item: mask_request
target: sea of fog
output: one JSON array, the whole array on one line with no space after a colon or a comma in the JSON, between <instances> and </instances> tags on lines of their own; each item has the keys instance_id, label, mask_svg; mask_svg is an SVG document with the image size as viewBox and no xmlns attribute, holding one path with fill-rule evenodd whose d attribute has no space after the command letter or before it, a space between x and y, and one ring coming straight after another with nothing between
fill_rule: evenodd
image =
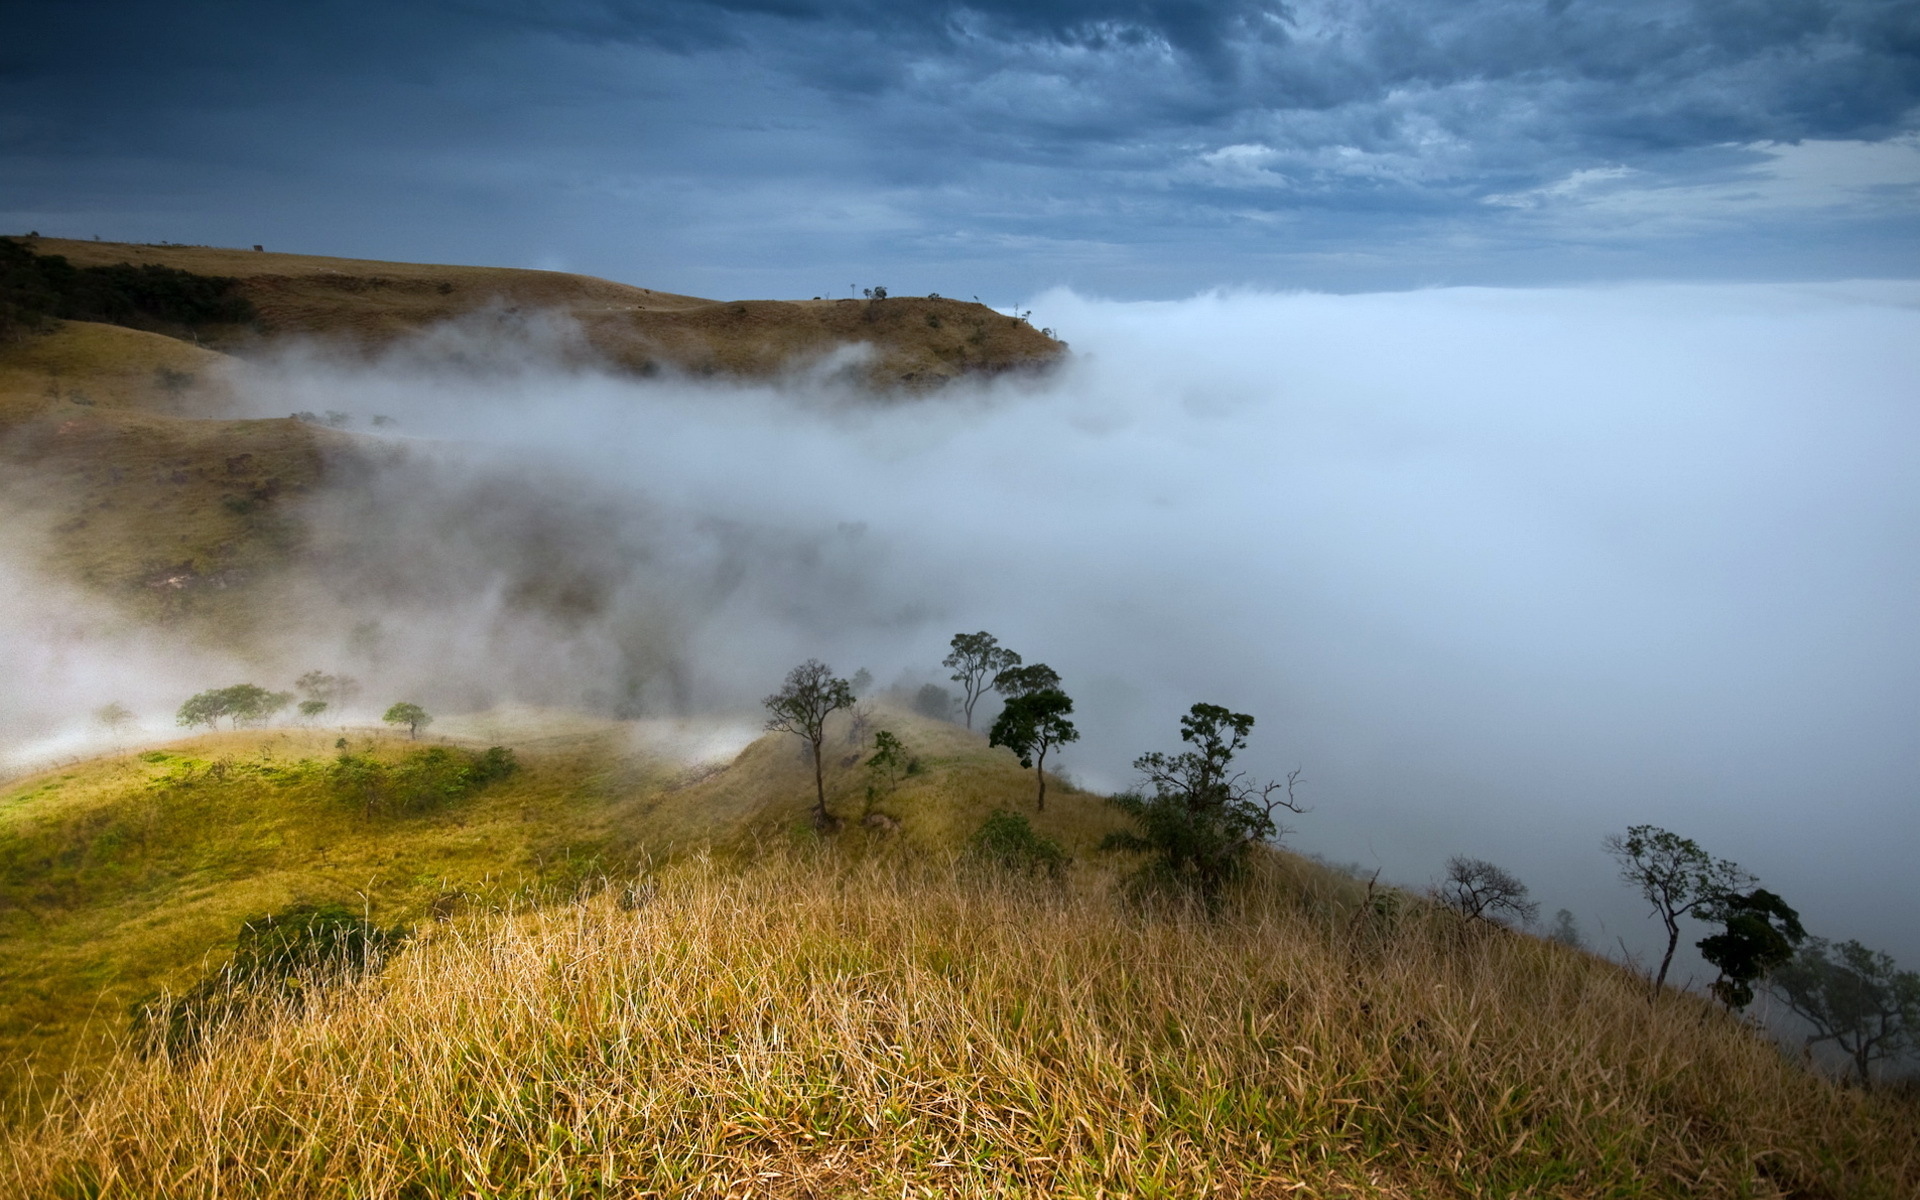
<instances>
[{"instance_id":1,"label":"sea of fog","mask_svg":"<svg viewBox=\"0 0 1920 1200\"><path fill-rule=\"evenodd\" d=\"M1614 877L1601 838L1636 822L1667 826L1752 869L1824 936L1863 938L1920 968L1913 853L1920 843L1920 283L1430 291L1369 295L1216 294L1172 303L1113 303L1057 291L1032 300L1033 319L1070 339L1075 359L1063 372L875 406L837 390L830 364L774 387L627 379L555 364L579 358L564 325L485 322L442 331L371 366L302 351L254 368L244 385L258 414L341 410L430 467L368 480L356 510L334 514L342 566L305 590L324 600L267 650L217 655L131 628L11 563L0 580L0 734L18 749L81 744L89 710L114 699L133 706L156 737L188 690L309 667L351 670L379 697L417 695L450 710L514 702L753 721L758 699L804 657L911 685L934 679L951 634L982 629L1063 673L1083 736L1061 766L1089 787L1126 786L1135 754L1174 745L1178 714L1203 699L1256 715L1247 767L1274 777L1300 767L1309 814L1292 820L1291 844L1406 884L1434 881L1450 853L1491 858L1529 881L1547 914L1567 906L1601 947L1650 950L1655 926ZM545 587L561 597L530 617L525 597Z\"/></svg>"}]
</instances>

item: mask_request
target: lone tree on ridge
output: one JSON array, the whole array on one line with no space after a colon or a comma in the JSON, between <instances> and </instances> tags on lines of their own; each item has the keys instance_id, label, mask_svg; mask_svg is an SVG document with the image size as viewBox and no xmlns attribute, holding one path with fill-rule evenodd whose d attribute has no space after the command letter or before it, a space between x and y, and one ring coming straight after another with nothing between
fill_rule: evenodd
<instances>
[{"instance_id":1,"label":"lone tree on ridge","mask_svg":"<svg viewBox=\"0 0 1920 1200\"><path fill-rule=\"evenodd\" d=\"M830 667L816 659L810 659L789 671L780 691L766 697L763 703L771 714L765 725L767 731L791 733L807 741L811 749L816 783L815 821L822 829L830 829L836 823L826 806L821 748L828 717L836 710L853 707L856 699L849 681L834 676Z\"/></svg>"},{"instance_id":2,"label":"lone tree on ridge","mask_svg":"<svg viewBox=\"0 0 1920 1200\"><path fill-rule=\"evenodd\" d=\"M951 652L941 664L954 671L950 678L963 687L962 705L967 728L971 729L971 719L976 702L992 686L991 681L1000 673L1021 663L1021 655L999 645L996 638L985 630L971 634L955 634L951 641Z\"/></svg>"},{"instance_id":3,"label":"lone tree on ridge","mask_svg":"<svg viewBox=\"0 0 1920 1200\"><path fill-rule=\"evenodd\" d=\"M1652 987L1656 995L1664 984L1678 943L1680 917L1692 915L1757 882L1756 878L1729 860L1714 859L1693 840L1650 825L1632 826L1626 835L1610 835L1603 844L1620 865L1620 879L1640 889L1662 922L1669 938Z\"/></svg>"}]
</instances>

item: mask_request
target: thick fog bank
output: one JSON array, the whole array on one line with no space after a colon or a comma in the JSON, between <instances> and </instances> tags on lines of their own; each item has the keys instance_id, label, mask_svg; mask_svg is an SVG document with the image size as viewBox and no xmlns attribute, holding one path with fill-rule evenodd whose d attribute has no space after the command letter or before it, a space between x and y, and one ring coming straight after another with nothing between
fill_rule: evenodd
<instances>
[{"instance_id":1,"label":"thick fog bank","mask_svg":"<svg viewBox=\"0 0 1920 1200\"><path fill-rule=\"evenodd\" d=\"M258 409L387 415L394 459L312 514L324 567L289 585L306 615L268 653L286 668L351 669L384 696L417 693L455 707L519 700L648 715L746 713L801 658L932 680L952 632L982 629L1064 673L1084 736L1062 765L1086 784L1124 786L1134 754L1174 744L1177 714L1202 699L1257 716L1248 767L1274 776L1302 766L1311 814L1294 820L1295 844L1423 884L1456 852L1494 859L1528 880L1547 910L1573 908L1595 941L1650 945L1643 909L1615 884L1599 839L1634 822L1660 823L1743 863L1801 908L1814 932L1871 941L1920 967L1910 855L1919 842L1920 476L1910 465L1920 426L1920 284L1212 296L1166 304L1112 304L1060 292L1035 299L1033 319L1071 338L1077 362L1058 376L879 406L836 393L826 375L763 388L617 380L578 367L564 328L448 330L371 368L296 356L260 370L251 385Z\"/></svg>"}]
</instances>

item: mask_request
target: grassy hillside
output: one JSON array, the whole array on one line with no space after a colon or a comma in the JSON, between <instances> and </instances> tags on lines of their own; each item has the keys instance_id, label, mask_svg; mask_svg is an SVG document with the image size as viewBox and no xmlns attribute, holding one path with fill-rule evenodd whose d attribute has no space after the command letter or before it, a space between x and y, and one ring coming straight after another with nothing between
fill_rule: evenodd
<instances>
[{"instance_id":1,"label":"grassy hillside","mask_svg":"<svg viewBox=\"0 0 1920 1200\"><path fill-rule=\"evenodd\" d=\"M8 947L0 971L0 1059L37 1056L42 1070L95 1059L126 1029L127 1005L163 986L184 987L224 951L243 919L300 902L348 901L388 925L575 889L600 874L626 875L695 847L734 848L804 830L813 780L795 738L762 738L724 767L698 769L651 751L635 726L568 716L535 731L521 721L469 720L469 726L511 741L523 769L472 794L419 813L367 812L359 793L329 772L342 751L400 764L423 747L382 731L277 729L220 733L0 784L0 940ZM879 720L908 741L923 766L880 805L901 823L897 832L855 826L844 838L956 846L997 805L1024 800L1031 775L963 729L888 710ZM1068 792L1038 822L1060 840L1086 851L1112 820L1093 798ZM843 741L828 748L835 807L856 820L866 809L859 750ZM426 743L480 749L484 740Z\"/></svg>"},{"instance_id":2,"label":"grassy hillside","mask_svg":"<svg viewBox=\"0 0 1920 1200\"><path fill-rule=\"evenodd\" d=\"M1567 947L1463 923L1426 905L1369 905L1351 884L1283 855L1270 856L1224 918L1126 905L1098 869L1061 886L1009 879L926 857L784 847L735 863L696 857L653 873L646 888L432 926L379 976L225 1037L189 1060L120 1061L103 1087L58 1098L45 1117L11 1131L0 1176L16 1195L362 1197L741 1195L1556 1197L1912 1197L1920 1187L1920 1126L1911 1103L1833 1088L1709 1005L1673 995L1650 1007L1641 982Z\"/></svg>"},{"instance_id":3,"label":"grassy hillside","mask_svg":"<svg viewBox=\"0 0 1920 1200\"><path fill-rule=\"evenodd\" d=\"M880 390L922 390L973 373L994 374L1043 366L1062 355L1061 344L1025 323L971 302L901 296L883 301L769 300L719 302L558 272L368 261L214 248L39 239L18 239L38 253L61 255L78 266L153 264L239 280L237 291L258 311L255 323L205 330L207 344L244 353L285 336L318 337L371 349L446 320L491 307L564 313L578 322L601 358L639 374L664 369L703 375L765 377L807 364L846 344L868 344L874 353L852 376Z\"/></svg>"},{"instance_id":4,"label":"grassy hillside","mask_svg":"<svg viewBox=\"0 0 1920 1200\"><path fill-rule=\"evenodd\" d=\"M289 420L234 420L234 354L256 353L286 338L318 338L367 350L482 309L562 313L585 330L589 360L644 376L670 370L694 376L762 379L822 362L851 346L863 348L839 367L839 377L884 392L922 392L954 379L1038 368L1058 360L1065 347L1032 327L976 304L932 298L894 298L881 301L710 301L556 272L384 263L206 248L21 239L34 253L63 255L81 268L135 262L230 278L258 315L250 324L153 331L78 320L53 321L0 338L0 550L24 554L150 618L192 618L231 637L266 618L262 581L302 557L310 542L299 502L392 459L383 443Z\"/></svg>"}]
</instances>

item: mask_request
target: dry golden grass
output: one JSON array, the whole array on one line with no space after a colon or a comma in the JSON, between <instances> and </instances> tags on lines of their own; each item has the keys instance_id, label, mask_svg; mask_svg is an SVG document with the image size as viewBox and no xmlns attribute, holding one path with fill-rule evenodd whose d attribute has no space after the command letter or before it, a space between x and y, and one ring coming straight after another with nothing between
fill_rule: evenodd
<instances>
[{"instance_id":1,"label":"dry golden grass","mask_svg":"<svg viewBox=\"0 0 1920 1200\"><path fill-rule=\"evenodd\" d=\"M77 416L87 409L109 410L132 409L175 416L202 416L218 410L228 401L227 356L157 333L89 322L62 322L47 331L25 333L11 341L0 341L0 429L52 409Z\"/></svg>"},{"instance_id":2,"label":"dry golden grass","mask_svg":"<svg viewBox=\"0 0 1920 1200\"><path fill-rule=\"evenodd\" d=\"M490 905L534 889L571 891L580 877L622 871L707 847L744 855L760 841L811 840L812 772L794 737L763 737L726 763L692 764L657 749L641 726L549 710L512 710L446 718L434 727L470 750L501 743L516 748L522 771L439 813L369 817L302 766L330 763L343 735L354 751L392 760L417 747L387 730L293 728L223 731L0 782L0 1019L0 1096L10 1089L8 1075L96 1064L126 1030L129 1003L164 986L182 989L228 953L240 921L299 901L351 903L384 924L420 922L449 903ZM827 763L831 803L850 825L838 842L851 853L907 845L934 853L961 844L995 806L1031 806L1031 772L960 728L882 708L875 725L893 729L922 757L924 769L875 806L901 823L897 831L863 828L865 770L838 724ZM1097 796L1064 792L1035 823L1044 833L1085 854L1116 819Z\"/></svg>"},{"instance_id":3,"label":"dry golden grass","mask_svg":"<svg viewBox=\"0 0 1920 1200\"><path fill-rule=\"evenodd\" d=\"M377 977L313 1009L225 1039L195 1062L124 1060L99 1090L60 1097L41 1120L11 1131L0 1185L21 1196L536 1197L663 1195L1119 1195L1912 1197L1920 1188L1914 1111L1826 1084L1735 1023L1684 997L1649 1007L1642 984L1603 962L1529 937L1464 928L1421 904L1378 913L1344 880L1277 854L1224 920L1128 907L1084 867L1062 888L983 878L927 856L810 854L786 848L731 866L700 858L587 901L435 928Z\"/></svg>"},{"instance_id":4,"label":"dry golden grass","mask_svg":"<svg viewBox=\"0 0 1920 1200\"><path fill-rule=\"evenodd\" d=\"M596 353L617 366L644 373L663 368L692 374L764 378L805 365L844 345L867 343L875 353L850 376L878 390L922 390L968 374L992 374L1044 366L1060 358L1064 347L1029 325L973 302L900 296L873 305L863 301L713 301L561 272L370 261L206 247L144 245L41 238L23 240L39 253L64 255L77 265L152 264L235 278L259 314L258 329L208 330L209 343L244 352L269 339L290 336L319 337L361 347L377 347L446 320L491 307L566 314L580 323Z\"/></svg>"}]
</instances>

